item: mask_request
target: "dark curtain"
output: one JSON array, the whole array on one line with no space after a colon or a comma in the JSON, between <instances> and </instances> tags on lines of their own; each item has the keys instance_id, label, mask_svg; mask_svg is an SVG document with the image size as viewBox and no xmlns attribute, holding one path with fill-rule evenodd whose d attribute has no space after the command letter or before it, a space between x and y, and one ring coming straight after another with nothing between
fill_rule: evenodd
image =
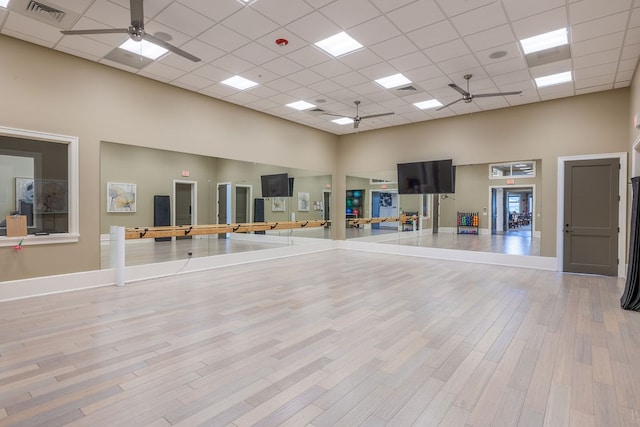
<instances>
[{"instance_id":1,"label":"dark curtain","mask_svg":"<svg viewBox=\"0 0 640 427\"><path fill-rule=\"evenodd\" d=\"M629 247L628 268L625 289L620 301L622 309L640 311L640 240L637 233L640 232L640 205L640 197L639 193L640 189L640 176L631 178L633 192Z\"/></svg>"}]
</instances>

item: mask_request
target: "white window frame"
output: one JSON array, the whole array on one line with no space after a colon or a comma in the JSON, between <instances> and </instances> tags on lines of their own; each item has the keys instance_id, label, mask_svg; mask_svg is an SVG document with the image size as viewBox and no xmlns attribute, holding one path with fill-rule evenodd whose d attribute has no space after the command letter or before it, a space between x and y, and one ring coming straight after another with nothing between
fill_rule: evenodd
<instances>
[{"instance_id":1,"label":"white window frame","mask_svg":"<svg viewBox=\"0 0 640 427\"><path fill-rule=\"evenodd\" d=\"M537 173L536 168L536 160L527 160L525 161L519 161L509 162L495 163L489 164L489 179L495 180L498 179L514 179L531 178L535 178ZM513 170L514 166L523 163L531 163L533 168L533 174L513 175ZM495 166L509 166L510 173L508 175L496 176L492 174L492 171Z\"/></svg>"},{"instance_id":2,"label":"white window frame","mask_svg":"<svg viewBox=\"0 0 640 427\"><path fill-rule=\"evenodd\" d=\"M13 246L22 239L24 245L74 243L79 241L79 195L78 162L78 137L54 134L29 130L19 129L0 126L0 135L23 139L35 140L54 143L65 144L68 146L67 158L68 162L68 233L55 233L41 236L31 235L20 237L12 237L0 236L0 247Z\"/></svg>"}]
</instances>

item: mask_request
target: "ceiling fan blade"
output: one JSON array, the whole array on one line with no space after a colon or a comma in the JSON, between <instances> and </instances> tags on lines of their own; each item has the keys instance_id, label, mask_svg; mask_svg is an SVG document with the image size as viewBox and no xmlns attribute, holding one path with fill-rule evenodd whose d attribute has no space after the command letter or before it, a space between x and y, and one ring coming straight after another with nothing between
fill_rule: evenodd
<instances>
[{"instance_id":1,"label":"ceiling fan blade","mask_svg":"<svg viewBox=\"0 0 640 427\"><path fill-rule=\"evenodd\" d=\"M334 116L335 117L348 118L353 120L353 117L348 116L340 114L329 113L327 112L323 112L322 115Z\"/></svg>"},{"instance_id":2,"label":"ceiling fan blade","mask_svg":"<svg viewBox=\"0 0 640 427\"><path fill-rule=\"evenodd\" d=\"M385 113L382 113L370 115L360 117L360 119L366 119L385 116L392 115L395 113L393 112L389 112Z\"/></svg>"},{"instance_id":3,"label":"ceiling fan blade","mask_svg":"<svg viewBox=\"0 0 640 427\"><path fill-rule=\"evenodd\" d=\"M149 34L145 33L143 39L153 43L162 47L174 53L194 62L199 62L201 59L189 53L158 38Z\"/></svg>"},{"instance_id":4,"label":"ceiling fan blade","mask_svg":"<svg viewBox=\"0 0 640 427\"><path fill-rule=\"evenodd\" d=\"M515 91L511 92L502 92L494 93L474 94L473 96L474 98L483 97L505 96L508 95L518 95L522 93L522 91Z\"/></svg>"},{"instance_id":5,"label":"ceiling fan blade","mask_svg":"<svg viewBox=\"0 0 640 427\"><path fill-rule=\"evenodd\" d=\"M470 95L470 93L461 88L457 85L453 83L449 84L449 88L450 87L458 92L465 97L469 97Z\"/></svg>"},{"instance_id":6,"label":"ceiling fan blade","mask_svg":"<svg viewBox=\"0 0 640 427\"><path fill-rule=\"evenodd\" d=\"M117 29L99 29L77 30L65 30L61 31L62 34L69 35L79 35L102 34L110 34L121 33L128 34L129 29L123 28Z\"/></svg>"},{"instance_id":7,"label":"ceiling fan blade","mask_svg":"<svg viewBox=\"0 0 640 427\"><path fill-rule=\"evenodd\" d=\"M143 0L130 0L130 4L131 26L138 28L144 28L144 17L143 4Z\"/></svg>"},{"instance_id":8,"label":"ceiling fan blade","mask_svg":"<svg viewBox=\"0 0 640 427\"><path fill-rule=\"evenodd\" d=\"M435 110L435 111L439 111L452 105L463 100L464 100L464 98L460 98L456 100L440 107Z\"/></svg>"}]
</instances>

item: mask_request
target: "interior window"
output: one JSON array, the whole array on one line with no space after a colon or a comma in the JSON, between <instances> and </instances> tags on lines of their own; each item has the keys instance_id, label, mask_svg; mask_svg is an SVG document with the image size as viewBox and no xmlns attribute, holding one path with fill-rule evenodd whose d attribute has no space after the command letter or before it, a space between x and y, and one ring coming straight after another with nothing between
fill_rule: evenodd
<instances>
[{"instance_id":1,"label":"interior window","mask_svg":"<svg viewBox=\"0 0 640 427\"><path fill-rule=\"evenodd\" d=\"M4 128L0 128L0 236L7 236L7 216L18 215L26 217L27 235L45 236L75 232L76 216L70 209L70 202L75 191L68 178L72 175L70 159L76 157L73 153L78 149L72 137L61 137L60 141L56 141L57 136L51 135L53 140L30 138L29 135L38 136L42 135L29 132Z\"/></svg>"}]
</instances>

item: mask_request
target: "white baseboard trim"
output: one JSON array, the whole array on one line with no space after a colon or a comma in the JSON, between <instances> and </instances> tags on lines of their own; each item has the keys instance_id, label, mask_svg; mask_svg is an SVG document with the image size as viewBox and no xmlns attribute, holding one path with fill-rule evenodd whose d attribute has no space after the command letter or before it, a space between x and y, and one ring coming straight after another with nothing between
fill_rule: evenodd
<instances>
[{"instance_id":1,"label":"white baseboard trim","mask_svg":"<svg viewBox=\"0 0 640 427\"><path fill-rule=\"evenodd\" d=\"M337 240L297 237L288 238L264 235L256 236L236 234L233 239L267 239L281 243L285 239L291 239L291 243L284 247L180 260L125 268L125 282L129 283L180 274L242 264L336 249L344 249L380 253L458 261L557 271L557 259L553 257L522 256L491 253L384 244L377 244L375 239L362 240L358 239ZM6 301L112 285L116 284L116 269L104 269L76 273L0 282L0 301ZM389 238L389 234L376 236L382 241ZM420 231L400 233L404 236Z\"/></svg>"}]
</instances>

